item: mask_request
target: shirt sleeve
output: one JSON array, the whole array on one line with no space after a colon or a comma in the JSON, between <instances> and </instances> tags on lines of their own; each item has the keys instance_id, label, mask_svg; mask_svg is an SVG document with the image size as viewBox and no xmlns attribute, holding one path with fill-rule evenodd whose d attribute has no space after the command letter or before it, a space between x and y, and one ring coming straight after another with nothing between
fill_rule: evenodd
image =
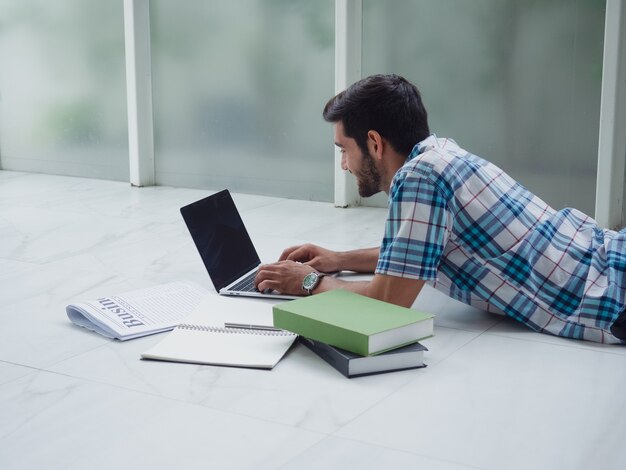
<instances>
[{"instance_id":1,"label":"shirt sleeve","mask_svg":"<svg viewBox=\"0 0 626 470\"><path fill-rule=\"evenodd\" d=\"M376 273L423 280L436 280L437 272L450 231L451 217L446 198L429 176L411 174L407 176L397 175L391 189L388 215L385 227L385 232L376 269Z\"/></svg>"}]
</instances>

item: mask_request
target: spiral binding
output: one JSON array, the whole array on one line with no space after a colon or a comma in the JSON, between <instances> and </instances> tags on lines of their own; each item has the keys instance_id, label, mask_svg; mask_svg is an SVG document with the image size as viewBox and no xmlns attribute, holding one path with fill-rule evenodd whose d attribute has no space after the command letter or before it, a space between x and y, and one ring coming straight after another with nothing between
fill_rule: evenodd
<instances>
[{"instance_id":1,"label":"spiral binding","mask_svg":"<svg viewBox=\"0 0 626 470\"><path fill-rule=\"evenodd\" d=\"M214 326L190 324L179 324L176 328L187 330L220 333L256 335L265 336L292 336L296 334L287 331L281 330L267 330L253 329L231 328Z\"/></svg>"}]
</instances>

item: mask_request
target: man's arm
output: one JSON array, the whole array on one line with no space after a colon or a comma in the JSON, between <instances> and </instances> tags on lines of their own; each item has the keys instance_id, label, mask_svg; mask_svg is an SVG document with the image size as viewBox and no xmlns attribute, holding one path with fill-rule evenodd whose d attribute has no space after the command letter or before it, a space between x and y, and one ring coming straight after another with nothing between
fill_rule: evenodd
<instances>
[{"instance_id":1,"label":"man's arm","mask_svg":"<svg viewBox=\"0 0 626 470\"><path fill-rule=\"evenodd\" d=\"M313 293L318 293L339 288L348 290L373 298L406 307L411 307L424 284L424 280L417 280L381 274L376 274L371 281L346 281L338 278L328 277L324 277Z\"/></svg>"},{"instance_id":2,"label":"man's arm","mask_svg":"<svg viewBox=\"0 0 626 470\"><path fill-rule=\"evenodd\" d=\"M341 259L342 257L342 270L352 271L360 273L373 273L376 267L380 251L378 247L356 250L338 253Z\"/></svg>"}]
</instances>

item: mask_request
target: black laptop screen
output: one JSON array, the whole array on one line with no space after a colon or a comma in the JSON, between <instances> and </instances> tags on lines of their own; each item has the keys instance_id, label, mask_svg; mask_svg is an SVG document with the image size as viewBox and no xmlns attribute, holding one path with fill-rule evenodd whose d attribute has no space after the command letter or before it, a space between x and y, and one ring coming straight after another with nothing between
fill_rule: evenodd
<instances>
[{"instance_id":1,"label":"black laptop screen","mask_svg":"<svg viewBox=\"0 0 626 470\"><path fill-rule=\"evenodd\" d=\"M181 208L181 213L208 272L215 287L218 291L260 264L260 260L236 207L228 190L224 190Z\"/></svg>"}]
</instances>

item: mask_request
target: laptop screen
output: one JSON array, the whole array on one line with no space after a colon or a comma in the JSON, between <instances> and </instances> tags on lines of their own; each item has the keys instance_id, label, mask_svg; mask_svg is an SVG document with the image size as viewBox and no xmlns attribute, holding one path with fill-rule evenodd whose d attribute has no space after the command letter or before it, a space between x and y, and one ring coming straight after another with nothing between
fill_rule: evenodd
<instances>
[{"instance_id":1,"label":"laptop screen","mask_svg":"<svg viewBox=\"0 0 626 470\"><path fill-rule=\"evenodd\" d=\"M181 208L181 213L213 283L217 291L221 289L260 264L260 260L236 207L228 190L224 190Z\"/></svg>"}]
</instances>

